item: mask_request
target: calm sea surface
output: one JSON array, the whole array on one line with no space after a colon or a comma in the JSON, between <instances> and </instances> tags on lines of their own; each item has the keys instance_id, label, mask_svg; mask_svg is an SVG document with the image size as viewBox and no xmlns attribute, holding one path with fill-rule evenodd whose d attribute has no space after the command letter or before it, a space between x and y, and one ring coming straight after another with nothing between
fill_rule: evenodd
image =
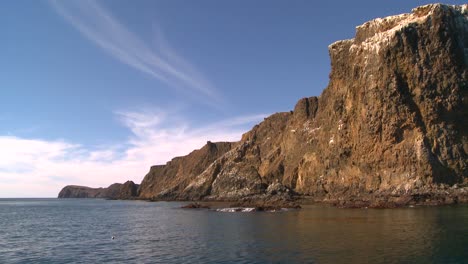
<instances>
[{"instance_id":1,"label":"calm sea surface","mask_svg":"<svg viewBox=\"0 0 468 264\"><path fill-rule=\"evenodd\" d=\"M309 206L301 210L276 213L225 213L213 211L179 209L182 203L171 202L115 201L84 199L0 199L0 263L468 263L468 206L438 207L422 207L380 210L374 209L340 209L323 206Z\"/></svg>"}]
</instances>

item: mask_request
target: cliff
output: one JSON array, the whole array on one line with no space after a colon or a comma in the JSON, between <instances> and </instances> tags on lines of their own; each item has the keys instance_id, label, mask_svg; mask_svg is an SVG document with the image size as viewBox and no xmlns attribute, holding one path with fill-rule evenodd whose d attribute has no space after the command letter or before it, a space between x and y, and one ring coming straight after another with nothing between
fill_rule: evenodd
<instances>
[{"instance_id":1,"label":"cliff","mask_svg":"<svg viewBox=\"0 0 468 264\"><path fill-rule=\"evenodd\" d=\"M355 38L336 42L328 46L331 62L330 82L320 96L300 99L292 112L274 114L243 135L239 143L210 143L186 156L177 158L165 165L153 166L141 183L139 197L143 199L198 200L202 199L237 200L251 197L292 196L307 196L319 201L326 201L345 206L387 206L417 203L433 204L463 202L468 202L468 134L468 78L468 5L455 6L432 4L413 9L412 13L376 19L357 27Z\"/></svg>"},{"instance_id":2,"label":"cliff","mask_svg":"<svg viewBox=\"0 0 468 264\"><path fill-rule=\"evenodd\" d=\"M63 188L59 193L58 198L96 198L119 199L132 199L137 197L139 185L135 184L131 181L128 181L123 184L115 183L106 188L92 188L83 186L69 185Z\"/></svg>"},{"instance_id":3,"label":"cliff","mask_svg":"<svg viewBox=\"0 0 468 264\"><path fill-rule=\"evenodd\" d=\"M440 184L451 185L466 182L468 173L467 158L468 147L467 134L467 121L468 83L467 79L468 45L467 5L453 6L436 4L415 8L411 13L374 20L357 27L355 39L335 42L329 46L332 67L329 84L320 97L302 98L292 112L274 114L248 132L222 156L212 155L210 160L203 156L203 162L199 164L191 156L191 162L154 167L142 182L141 198L170 199L234 199L267 193L269 189L279 188L299 194L312 196L320 200L373 200L381 196L387 201L393 197L416 200L439 192ZM167 174L172 169L180 173ZM193 170L193 164L197 164L197 169ZM158 187L150 190L149 185Z\"/></svg>"},{"instance_id":4,"label":"cliff","mask_svg":"<svg viewBox=\"0 0 468 264\"><path fill-rule=\"evenodd\" d=\"M150 199L156 196L160 199L176 199L184 190L194 178L200 174L217 159L222 156L233 147L234 143L224 142L213 143L209 141L205 146L198 150L192 152L186 156L182 157L177 157L173 159L165 165L152 166L149 172L142 181L140 190L139 197L145 199ZM206 195L206 193L201 193L200 196Z\"/></svg>"}]
</instances>

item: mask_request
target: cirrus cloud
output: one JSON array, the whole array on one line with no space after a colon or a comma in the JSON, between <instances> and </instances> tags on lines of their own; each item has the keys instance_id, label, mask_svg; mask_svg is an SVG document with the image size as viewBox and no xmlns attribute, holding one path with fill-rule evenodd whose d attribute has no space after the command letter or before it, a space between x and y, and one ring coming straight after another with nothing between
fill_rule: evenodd
<instances>
[{"instance_id":1,"label":"cirrus cloud","mask_svg":"<svg viewBox=\"0 0 468 264\"><path fill-rule=\"evenodd\" d=\"M111 14L111 12L96 2L91 0L71 0L67 1L49 0L50 4L56 12L68 22L85 37L106 52L121 62L160 81L171 87L199 98L206 97L210 100L198 100L209 105L217 106L217 104L223 101L213 84L205 78L203 74L184 58L179 55L169 44L158 25L155 25L155 32L154 37L155 47L152 48Z\"/></svg>"}]
</instances>

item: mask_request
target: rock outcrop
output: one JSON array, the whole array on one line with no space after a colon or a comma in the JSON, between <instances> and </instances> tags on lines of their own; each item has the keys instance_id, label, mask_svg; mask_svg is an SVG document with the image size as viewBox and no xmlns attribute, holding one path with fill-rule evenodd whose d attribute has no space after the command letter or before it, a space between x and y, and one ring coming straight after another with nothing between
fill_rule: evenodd
<instances>
[{"instance_id":1,"label":"rock outcrop","mask_svg":"<svg viewBox=\"0 0 468 264\"><path fill-rule=\"evenodd\" d=\"M106 188L93 188L82 186L70 185L63 188L59 193L58 198L95 198L118 199L135 199L138 195L138 191L139 185L138 185L131 181L128 181L123 184L115 183Z\"/></svg>"},{"instance_id":2,"label":"rock outcrop","mask_svg":"<svg viewBox=\"0 0 468 264\"><path fill-rule=\"evenodd\" d=\"M329 46L331 64L330 83L319 97L310 97L299 100L292 112L274 114L243 135L239 143L210 143L186 156L177 158L165 165L153 166L140 185L139 199L216 200L240 200L248 197L295 196L307 196L319 201L327 201L342 206L368 206L381 207L420 203L430 204L468 202L468 77L468 5L455 6L432 4L413 9L412 13L376 19L357 27L355 38L336 42Z\"/></svg>"}]
</instances>

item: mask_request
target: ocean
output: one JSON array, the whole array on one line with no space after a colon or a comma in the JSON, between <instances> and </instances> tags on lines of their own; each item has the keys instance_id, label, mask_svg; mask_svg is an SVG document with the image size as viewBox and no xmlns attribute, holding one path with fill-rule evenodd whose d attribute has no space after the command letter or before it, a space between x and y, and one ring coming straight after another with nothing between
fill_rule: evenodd
<instances>
[{"instance_id":1,"label":"ocean","mask_svg":"<svg viewBox=\"0 0 468 264\"><path fill-rule=\"evenodd\" d=\"M277 212L219 212L212 210L180 209L184 203L171 202L124 201L93 199L0 199L0 263L468 263L468 205L390 209L342 209L321 205L309 205L300 210Z\"/></svg>"}]
</instances>

